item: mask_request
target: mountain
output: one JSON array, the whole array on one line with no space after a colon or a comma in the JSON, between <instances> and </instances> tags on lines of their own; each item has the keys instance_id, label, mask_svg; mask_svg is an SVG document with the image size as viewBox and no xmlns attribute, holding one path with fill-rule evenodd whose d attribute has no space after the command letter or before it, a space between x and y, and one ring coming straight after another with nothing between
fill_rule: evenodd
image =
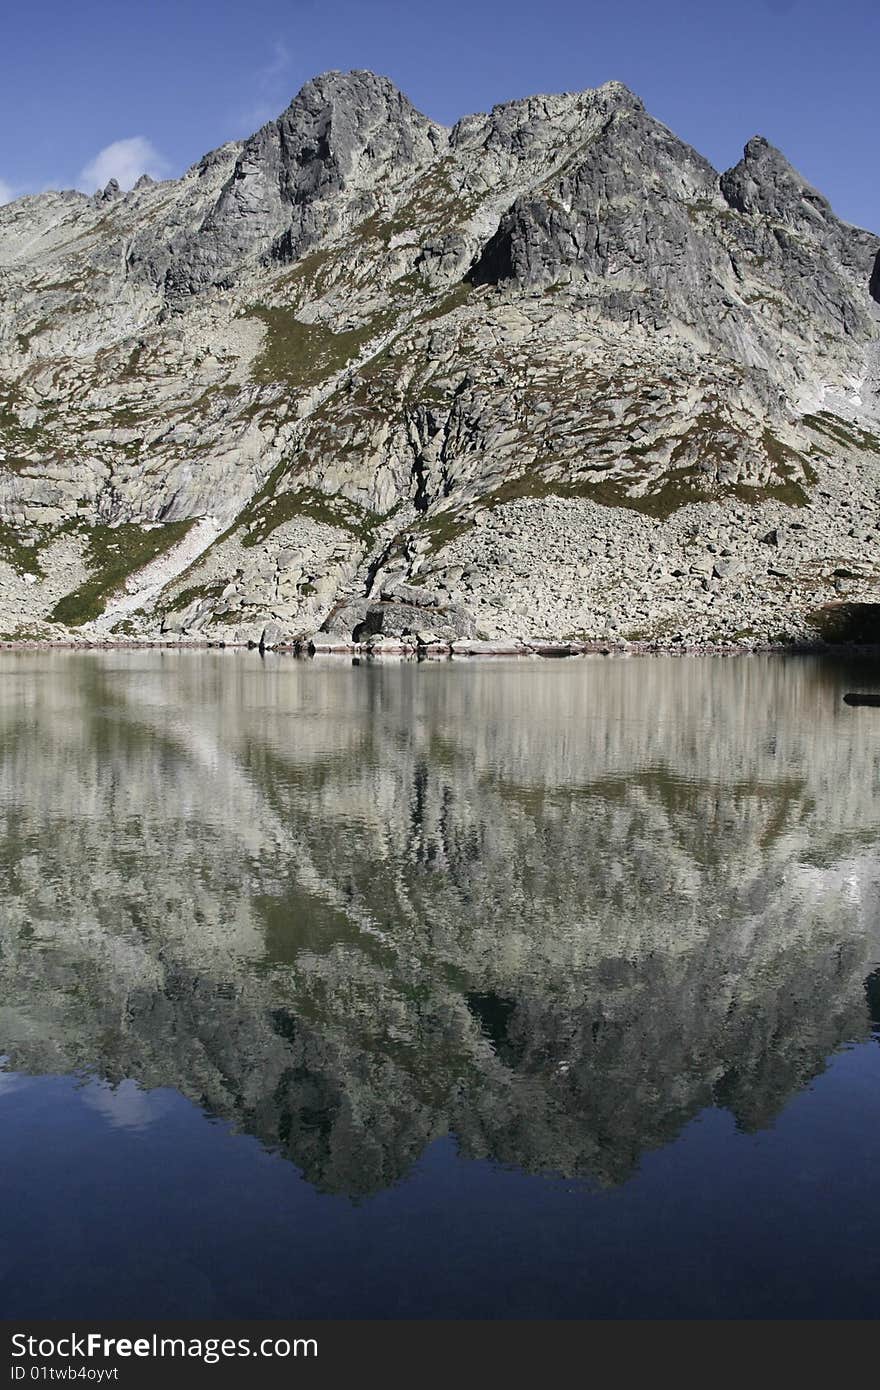
<instances>
[{"instance_id":1,"label":"mountain","mask_svg":"<svg viewBox=\"0 0 880 1390\"><path fill-rule=\"evenodd\" d=\"M799 640L832 628L843 603L871 604L880 574L880 237L845 224L766 139L751 138L738 165L722 174L654 119L623 85L512 102L444 129L425 117L384 77L332 71L308 83L282 115L249 138L214 150L178 180L29 196L0 208L0 629L5 638L274 642L322 632L328 642L430 631L442 639Z\"/></svg>"}]
</instances>

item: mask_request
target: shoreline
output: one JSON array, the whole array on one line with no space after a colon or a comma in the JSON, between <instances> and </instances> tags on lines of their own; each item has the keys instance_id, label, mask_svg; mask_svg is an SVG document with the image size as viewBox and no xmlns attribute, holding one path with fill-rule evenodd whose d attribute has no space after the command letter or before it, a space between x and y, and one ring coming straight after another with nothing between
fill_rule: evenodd
<instances>
[{"instance_id":1,"label":"shoreline","mask_svg":"<svg viewBox=\"0 0 880 1390\"><path fill-rule=\"evenodd\" d=\"M247 651L292 656L301 660L327 656L373 660L388 657L422 660L470 660L478 658L521 658L564 659L585 656L670 657L699 656L744 657L753 655L836 656L880 659L880 643L830 642L819 639L813 642L764 643L726 642L584 642L547 639L523 640L458 640L449 642L390 639L361 643L341 642L321 633L290 642L272 645L250 642L141 640L135 641L61 640L21 640L0 642L0 651L16 652L29 651Z\"/></svg>"}]
</instances>

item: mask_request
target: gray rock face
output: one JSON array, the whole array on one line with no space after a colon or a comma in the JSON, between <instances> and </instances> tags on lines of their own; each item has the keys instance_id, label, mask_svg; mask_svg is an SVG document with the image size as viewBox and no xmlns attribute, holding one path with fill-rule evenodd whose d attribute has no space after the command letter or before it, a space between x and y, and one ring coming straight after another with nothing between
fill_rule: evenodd
<instances>
[{"instance_id":1,"label":"gray rock face","mask_svg":"<svg viewBox=\"0 0 880 1390\"><path fill-rule=\"evenodd\" d=\"M835 216L826 198L809 184L765 138L757 135L746 144L742 161L720 177L719 188L731 208L754 218L769 220L778 245L791 251L791 260L802 281L808 280L805 254L797 255L798 247L781 232L785 227L813 245L808 249L822 258L812 301L804 284L804 304L813 312L821 313L829 301L840 300L839 319L845 332L854 331L849 325L850 317L866 332L864 293L866 280L872 297L876 300L876 286L871 286L877 258L877 237L843 222ZM840 269L851 279L853 293L841 300L839 285L826 283L832 277L839 279Z\"/></svg>"},{"instance_id":2,"label":"gray rock face","mask_svg":"<svg viewBox=\"0 0 880 1390\"><path fill-rule=\"evenodd\" d=\"M103 204L114 201L123 195L118 182L115 178L111 178L103 189L95 193L94 198L96 203Z\"/></svg>"},{"instance_id":3,"label":"gray rock face","mask_svg":"<svg viewBox=\"0 0 880 1390\"><path fill-rule=\"evenodd\" d=\"M734 167L721 175L719 181L720 190L731 208L742 213L759 216L790 229L809 239L816 239L857 277L859 289L863 289L865 276L870 275L872 264L877 252L875 236L842 222L835 216L827 199L803 179L782 154L763 137L755 136L746 144L742 160Z\"/></svg>"},{"instance_id":4,"label":"gray rock face","mask_svg":"<svg viewBox=\"0 0 880 1390\"><path fill-rule=\"evenodd\" d=\"M438 638L444 635L447 639L476 636L474 619L463 606L445 603L440 598L428 603L419 597L415 602L385 597L378 601L367 600L343 605L330 614L322 629L332 635L349 637L356 643L365 642L376 636L393 637L418 636L420 632L436 629Z\"/></svg>"},{"instance_id":5,"label":"gray rock face","mask_svg":"<svg viewBox=\"0 0 880 1390\"><path fill-rule=\"evenodd\" d=\"M702 271L699 239L687 214L689 204L715 195L716 175L708 163L647 115L640 101L623 89L601 129L561 176L537 193L520 198L504 216L497 231L482 252L470 276L475 283L514 279L530 287L545 288L556 281L563 270L577 270L592 279L615 277L613 292L634 287L666 288L683 274L692 287Z\"/></svg>"},{"instance_id":6,"label":"gray rock face","mask_svg":"<svg viewBox=\"0 0 880 1390\"><path fill-rule=\"evenodd\" d=\"M827 199L803 180L781 153L762 136L754 136L745 146L742 161L720 176L721 191L730 206L743 213L759 213L806 231L824 230L836 222Z\"/></svg>"},{"instance_id":7,"label":"gray rock face","mask_svg":"<svg viewBox=\"0 0 880 1390\"><path fill-rule=\"evenodd\" d=\"M161 283L166 297L173 301L235 276L252 258L266 256L277 261L293 261L324 236L339 231L349 219L366 217L377 206L373 190L384 178L399 179L402 172L427 165L445 140L445 132L422 116L388 80L365 71L347 74L332 72L308 82L279 119L266 124L244 144L231 173L201 224L168 245L158 244L152 232L145 232L132 248L129 264Z\"/></svg>"},{"instance_id":8,"label":"gray rock face","mask_svg":"<svg viewBox=\"0 0 880 1390\"><path fill-rule=\"evenodd\" d=\"M870 602L880 575L876 504L880 481L880 237L841 222L824 199L760 136L750 140L738 165L722 175L651 116L622 84L504 104L444 130L419 113L386 78L331 72L307 84L282 115L248 139L213 150L179 180L25 198L0 208L0 635L242 641L356 630L375 609L394 638L438 627L425 595L449 616L442 630L471 641L568 640L807 637L829 601ZM761 537L776 530L786 561L769 574Z\"/></svg>"},{"instance_id":9,"label":"gray rock face","mask_svg":"<svg viewBox=\"0 0 880 1390\"><path fill-rule=\"evenodd\" d=\"M699 329L713 345L729 349L750 345L753 361L770 362L775 334L762 332L744 292L749 266L760 262L762 280L792 300L815 328L868 341L876 334L866 294L878 239L838 221L824 197L807 185L782 155L759 136L747 143L741 164L719 177L707 162L647 115L637 99L630 97L614 111L579 163L538 195L516 200L469 272L473 284L515 282L524 288L541 290L580 275L600 298L603 312L614 319L661 324L675 318ZM742 218L726 218L719 194Z\"/></svg>"}]
</instances>

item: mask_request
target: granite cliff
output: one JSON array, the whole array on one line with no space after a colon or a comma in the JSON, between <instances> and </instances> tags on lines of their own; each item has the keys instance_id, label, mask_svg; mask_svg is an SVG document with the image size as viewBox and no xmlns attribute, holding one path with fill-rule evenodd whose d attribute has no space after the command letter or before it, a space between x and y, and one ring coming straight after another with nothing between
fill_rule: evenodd
<instances>
[{"instance_id":1,"label":"granite cliff","mask_svg":"<svg viewBox=\"0 0 880 1390\"><path fill-rule=\"evenodd\" d=\"M178 180L29 196L0 208L0 631L6 638L274 642L322 632L327 642L386 637L624 640L799 640L816 635L840 601L872 603L880 571L880 237L846 224L765 138L751 138L738 165L722 174L653 118L622 84L513 102L445 129L421 115L386 78L329 72L307 84L283 114L247 140L215 149Z\"/></svg>"}]
</instances>

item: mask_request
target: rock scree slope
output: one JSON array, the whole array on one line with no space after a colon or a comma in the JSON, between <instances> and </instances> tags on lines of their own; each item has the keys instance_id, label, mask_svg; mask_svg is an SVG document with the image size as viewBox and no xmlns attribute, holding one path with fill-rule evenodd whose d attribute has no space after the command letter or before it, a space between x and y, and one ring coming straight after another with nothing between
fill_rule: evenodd
<instances>
[{"instance_id":1,"label":"rock scree slope","mask_svg":"<svg viewBox=\"0 0 880 1390\"><path fill-rule=\"evenodd\" d=\"M0 635L5 640L285 643L313 638L318 646L575 642L791 642L838 631L848 610L876 601L880 566L880 237L846 224L765 138L751 138L738 165L722 174L657 121L623 84L511 102L446 129L420 114L390 81L368 72L328 73L309 82L276 122L210 153L177 180L27 196L0 208Z\"/></svg>"}]
</instances>

